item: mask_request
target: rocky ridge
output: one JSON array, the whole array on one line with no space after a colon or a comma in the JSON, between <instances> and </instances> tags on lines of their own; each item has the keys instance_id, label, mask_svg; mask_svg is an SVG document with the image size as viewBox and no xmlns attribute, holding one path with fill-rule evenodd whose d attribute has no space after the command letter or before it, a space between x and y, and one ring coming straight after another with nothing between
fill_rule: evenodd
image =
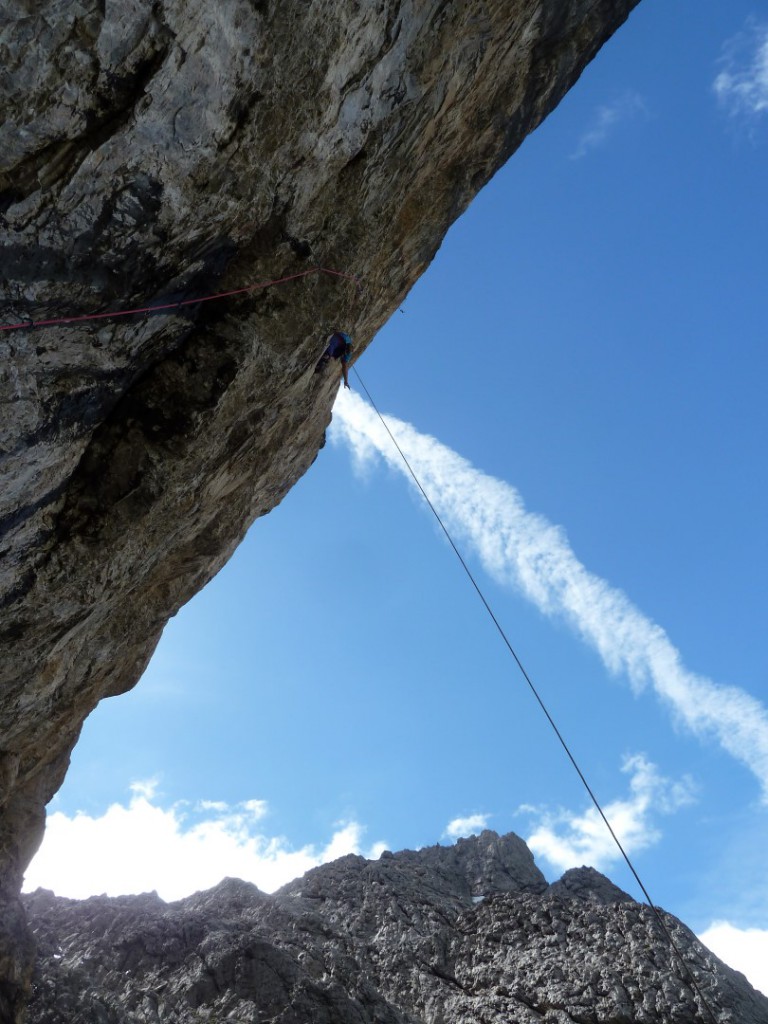
<instances>
[{"instance_id":1,"label":"rocky ridge","mask_svg":"<svg viewBox=\"0 0 768 1024\"><path fill-rule=\"evenodd\" d=\"M28 1024L143 1024L213 1022L312 1024L714 1024L674 955L655 915L591 868L574 869L549 886L520 838L486 832L452 846L385 854L375 863L353 855L316 869L269 897L248 883L227 878L216 888L167 905L155 895L71 901L41 890L24 898L39 950ZM667 913L663 917L719 1024L768 1024L768 1000L702 946L682 923Z\"/></svg>"},{"instance_id":2,"label":"rocky ridge","mask_svg":"<svg viewBox=\"0 0 768 1024\"><path fill-rule=\"evenodd\" d=\"M223 4L200 0L7 0L0 15L0 323L8 324L192 298L323 267L359 274L363 294L346 280L319 273L233 301L186 306L172 315L133 317L0 332L0 1021L18 1018L29 979L32 955L18 895L22 874L42 835L46 805L61 783L82 723L99 700L135 685L169 617L223 566L254 519L272 509L311 464L324 440L336 383L311 373L328 331L343 323L363 349L429 263L446 230L491 175L558 102L638 0L230 0Z\"/></svg>"}]
</instances>

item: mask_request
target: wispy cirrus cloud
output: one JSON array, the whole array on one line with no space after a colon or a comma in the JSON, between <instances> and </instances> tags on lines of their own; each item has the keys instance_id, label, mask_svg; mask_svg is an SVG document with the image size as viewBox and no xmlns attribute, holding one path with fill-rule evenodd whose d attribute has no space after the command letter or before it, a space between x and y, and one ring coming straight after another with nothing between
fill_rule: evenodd
<instances>
[{"instance_id":1,"label":"wispy cirrus cloud","mask_svg":"<svg viewBox=\"0 0 768 1024\"><path fill-rule=\"evenodd\" d=\"M633 119L639 115L647 116L647 107L642 97L634 92L627 92L611 102L598 107L590 124L581 136L571 158L575 160L583 158L591 151L605 144L609 137L621 124Z\"/></svg>"},{"instance_id":2,"label":"wispy cirrus cloud","mask_svg":"<svg viewBox=\"0 0 768 1024\"><path fill-rule=\"evenodd\" d=\"M443 834L445 837L455 839L477 834L486 829L490 815L486 814L474 814L464 817L458 817L452 820L446 827Z\"/></svg>"},{"instance_id":3,"label":"wispy cirrus cloud","mask_svg":"<svg viewBox=\"0 0 768 1024\"><path fill-rule=\"evenodd\" d=\"M739 687L719 684L688 670L664 630L640 612L622 592L587 570L572 552L564 532L541 516L527 511L519 493L511 485L480 472L463 458L433 438L416 431L411 425L387 416L387 422L441 516L456 537L473 549L488 573L502 583L514 587L546 615L562 617L588 645L596 650L611 674L624 675L637 693L650 687L678 723L703 739L715 739L731 756L745 765L757 778L768 803L768 712L763 704ZM408 473L374 410L355 394L343 391L335 404L331 438L348 445L359 465L379 456L399 472Z\"/></svg>"},{"instance_id":4,"label":"wispy cirrus cloud","mask_svg":"<svg viewBox=\"0 0 768 1024\"><path fill-rule=\"evenodd\" d=\"M722 66L713 83L713 90L719 102L734 116L745 116L750 118L768 113L768 25L750 22L744 31L731 39L725 44L720 62Z\"/></svg>"},{"instance_id":5,"label":"wispy cirrus cloud","mask_svg":"<svg viewBox=\"0 0 768 1024\"><path fill-rule=\"evenodd\" d=\"M630 792L627 797L611 801L602 808L625 852L632 854L654 845L661 838L656 819L658 815L671 813L693 801L693 786L688 779L672 781L661 775L655 765L641 754L625 758L622 771L630 775ZM534 855L543 858L559 871L587 864L601 870L621 858L621 854L598 812L591 805L584 813L536 808L525 805L520 810L537 818L538 822L526 841Z\"/></svg>"},{"instance_id":6,"label":"wispy cirrus cloud","mask_svg":"<svg viewBox=\"0 0 768 1024\"><path fill-rule=\"evenodd\" d=\"M25 876L25 892L41 887L53 890L59 897L82 898L97 894L118 895L155 891L165 900L174 900L217 884L224 876L237 877L256 884L262 891L271 892L312 868L352 852L376 858L385 847L381 842L363 851L364 827L353 821L339 822L326 844L293 847L285 837L269 835L263 824L269 809L264 800L248 800L233 805L222 801L180 802L162 807L156 780L133 782L128 804L114 803L98 817L78 811L73 817L57 811L48 815L45 837Z\"/></svg>"}]
</instances>

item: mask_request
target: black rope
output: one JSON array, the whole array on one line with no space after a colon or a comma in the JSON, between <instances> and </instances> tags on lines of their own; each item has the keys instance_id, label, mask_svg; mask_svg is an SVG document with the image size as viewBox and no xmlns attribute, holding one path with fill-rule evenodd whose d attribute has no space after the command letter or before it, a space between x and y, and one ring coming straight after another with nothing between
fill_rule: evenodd
<instances>
[{"instance_id":1,"label":"black rope","mask_svg":"<svg viewBox=\"0 0 768 1024\"><path fill-rule=\"evenodd\" d=\"M528 686L543 712L627 865L669 941L691 983L712 1020L713 1024L719 1023L665 922L618 837L569 747L484 594L447 528L370 394L357 369L353 366L353 370L364 392L407 468L409 473L440 527Z\"/></svg>"}]
</instances>

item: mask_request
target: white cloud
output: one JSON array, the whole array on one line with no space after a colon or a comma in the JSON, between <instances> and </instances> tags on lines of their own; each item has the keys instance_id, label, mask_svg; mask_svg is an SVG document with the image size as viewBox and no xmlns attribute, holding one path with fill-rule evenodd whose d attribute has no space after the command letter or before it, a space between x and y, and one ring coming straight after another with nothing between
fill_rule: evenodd
<instances>
[{"instance_id":1,"label":"white cloud","mask_svg":"<svg viewBox=\"0 0 768 1024\"><path fill-rule=\"evenodd\" d=\"M143 797L150 802L157 793L159 782L155 777L150 779L134 781L128 786L131 793L138 797Z\"/></svg>"},{"instance_id":2,"label":"white cloud","mask_svg":"<svg viewBox=\"0 0 768 1024\"><path fill-rule=\"evenodd\" d=\"M654 823L654 815L661 813L671 813L693 800L690 781L672 782L660 775L655 765L639 754L625 759L622 770L630 775L630 797L606 804L602 809L628 856L657 843L661 835ZM526 841L534 855L545 858L558 872L584 865L602 869L620 858L621 854L595 807L589 807L582 815L562 810L555 813L525 806L519 810L539 816L540 822Z\"/></svg>"},{"instance_id":3,"label":"white cloud","mask_svg":"<svg viewBox=\"0 0 768 1024\"><path fill-rule=\"evenodd\" d=\"M204 801L199 802L198 807L199 805L200 810L210 811L227 812L228 806L224 801Z\"/></svg>"},{"instance_id":4,"label":"white cloud","mask_svg":"<svg viewBox=\"0 0 768 1024\"><path fill-rule=\"evenodd\" d=\"M455 839L480 833L487 828L487 823L490 815L486 814L475 814L464 817L458 817L449 822L443 834L447 837Z\"/></svg>"},{"instance_id":5,"label":"white cloud","mask_svg":"<svg viewBox=\"0 0 768 1024\"><path fill-rule=\"evenodd\" d=\"M540 516L527 511L519 493L509 484L481 473L458 454L404 422L386 416L388 424L430 498L452 534L475 550L484 568L498 581L515 587L545 614L562 617L600 656L610 673L624 673L637 693L650 686L679 723L698 736L715 738L730 755L747 766L756 775L768 803L768 712L760 702L741 689L712 682L687 670L663 629L644 616L623 593L588 571L576 558L563 531ZM375 411L354 393L342 390L335 405L330 439L347 443L360 461L378 454L394 469L409 475Z\"/></svg>"},{"instance_id":6,"label":"white cloud","mask_svg":"<svg viewBox=\"0 0 768 1024\"><path fill-rule=\"evenodd\" d=\"M640 114L647 114L647 109L642 97L635 93L629 91L609 104L602 105L597 109L592 124L582 135L575 150L570 159L581 159L591 150L601 146L618 125Z\"/></svg>"},{"instance_id":7,"label":"white cloud","mask_svg":"<svg viewBox=\"0 0 768 1024\"><path fill-rule=\"evenodd\" d=\"M768 113L768 26L751 23L745 32L733 38L726 44L721 62L724 66L714 80L713 89L718 99L731 114L753 116Z\"/></svg>"},{"instance_id":8,"label":"white cloud","mask_svg":"<svg viewBox=\"0 0 768 1024\"><path fill-rule=\"evenodd\" d=\"M768 996L768 930L753 928L739 928L726 921L719 920L714 922L698 936L702 943L730 966L744 974L753 986Z\"/></svg>"},{"instance_id":9,"label":"white cloud","mask_svg":"<svg viewBox=\"0 0 768 1024\"><path fill-rule=\"evenodd\" d=\"M248 800L233 806L220 801L207 801L194 805L184 801L163 809L156 799L156 781L131 784L132 795L127 806L115 802L98 818L78 811L72 818L61 812L50 813L43 843L26 874L24 891L44 887L69 898L84 898L96 894L118 895L156 890L165 900L174 900L217 884L225 876L237 877L254 883L268 893L318 865L350 853L362 853L364 827L355 822L340 822L325 846L306 845L295 850L284 837L267 835L257 826L268 813L265 800ZM376 858L386 847L379 842L363 855Z\"/></svg>"}]
</instances>

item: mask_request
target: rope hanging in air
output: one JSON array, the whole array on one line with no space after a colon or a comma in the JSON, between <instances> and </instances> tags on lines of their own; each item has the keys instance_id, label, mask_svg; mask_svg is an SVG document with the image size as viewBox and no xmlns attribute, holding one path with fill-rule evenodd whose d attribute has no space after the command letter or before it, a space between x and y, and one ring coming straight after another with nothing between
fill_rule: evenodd
<instances>
[{"instance_id":1,"label":"rope hanging in air","mask_svg":"<svg viewBox=\"0 0 768 1024\"><path fill-rule=\"evenodd\" d=\"M647 901L649 907L655 916L692 985L713 1023L717 1024L717 1019L661 914L625 850L567 743L489 603L441 517L430 499L406 456L374 401L357 369L352 366L355 376L405 465L410 475L436 520L509 652L549 723L621 854Z\"/></svg>"}]
</instances>

